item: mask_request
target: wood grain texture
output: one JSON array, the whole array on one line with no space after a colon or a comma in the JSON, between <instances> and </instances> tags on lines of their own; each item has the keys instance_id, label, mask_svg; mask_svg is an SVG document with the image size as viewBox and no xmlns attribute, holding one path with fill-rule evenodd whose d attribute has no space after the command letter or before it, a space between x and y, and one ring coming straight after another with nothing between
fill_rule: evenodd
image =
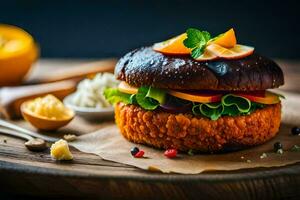
<instances>
[{"instance_id":1,"label":"wood grain texture","mask_svg":"<svg viewBox=\"0 0 300 200\"><path fill-rule=\"evenodd\" d=\"M160 174L162 173L143 171L127 165L102 160L96 155L82 153L72 148L75 160L67 162L58 162L53 160L49 154L49 149L44 152L34 153L27 150L24 146L24 141L19 139L13 138L8 136L0 135L0 192L7 194L24 195L39 198L43 196L53 199L65 197L73 197L76 199L86 199L96 197L106 199L300 199L300 164L296 164L283 167L273 168L263 168L247 170L239 170L228 172L207 172L197 175ZM296 91L300 92L299 82L300 72L297 62L292 63L281 61L280 63L289 78L286 81L285 90ZM286 127L287 132L290 127Z\"/></svg>"}]
</instances>

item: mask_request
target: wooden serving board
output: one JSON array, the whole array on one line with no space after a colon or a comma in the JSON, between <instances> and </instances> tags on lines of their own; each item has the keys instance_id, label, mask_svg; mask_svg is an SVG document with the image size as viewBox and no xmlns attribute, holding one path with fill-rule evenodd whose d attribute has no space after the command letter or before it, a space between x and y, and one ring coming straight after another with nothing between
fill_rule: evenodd
<instances>
[{"instance_id":1,"label":"wooden serving board","mask_svg":"<svg viewBox=\"0 0 300 200\"><path fill-rule=\"evenodd\" d=\"M82 199L97 197L105 199L197 199L281 199L285 198L294 199L300 199L300 163L283 167L269 168L261 168L245 170L227 171L217 171L207 172L196 175L165 174L145 171L122 164L101 160L98 156L89 154L82 153L72 148L75 159L69 162L58 162L53 160L49 154L49 150L39 153L34 153L27 150L24 146L24 140L13 138L8 136L0 135L0 196L12 194L17 195L27 195L38 198L45 196L51 199L65 197L72 197ZM299 62L285 62L281 61L280 63L289 78L286 78L287 83L284 89L300 92L300 69L296 68ZM44 71L51 69L50 65L67 66L72 62L46 60L41 62L37 70ZM104 126L113 122L107 121L102 123L96 123L93 128ZM285 124L282 128L283 131L290 131L290 127Z\"/></svg>"}]
</instances>

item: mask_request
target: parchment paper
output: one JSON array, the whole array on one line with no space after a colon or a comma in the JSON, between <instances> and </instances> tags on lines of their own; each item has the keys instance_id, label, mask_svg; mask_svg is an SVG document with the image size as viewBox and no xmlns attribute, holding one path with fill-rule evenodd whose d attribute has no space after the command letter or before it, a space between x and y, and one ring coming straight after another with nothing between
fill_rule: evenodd
<instances>
[{"instance_id":1,"label":"parchment paper","mask_svg":"<svg viewBox=\"0 0 300 200\"><path fill-rule=\"evenodd\" d=\"M163 155L163 151L151 148L143 145L139 145L129 142L122 137L117 127L113 124L107 124L98 130L94 132L80 136L76 141L71 143L72 146L83 152L95 154L106 160L127 164L146 170L157 170L166 173L170 173L195 174L210 170L232 170L248 168L263 167L269 167L282 166L298 162L300 161L300 152L295 152L290 150L294 144L300 146L300 136L293 136L290 132L292 125L300 125L300 95L291 93L286 93L279 91L286 96L286 100L283 100L283 119L279 134L273 139L265 144L252 148L236 152L221 154L199 154L191 156L186 154L179 154L178 158L172 159L168 159ZM137 146L145 151L145 158L138 159L131 157L130 150L133 146ZM283 145L284 153L282 154L275 153L273 150L273 145L276 141L280 141ZM266 153L267 157L261 159L262 153Z\"/></svg>"}]
</instances>

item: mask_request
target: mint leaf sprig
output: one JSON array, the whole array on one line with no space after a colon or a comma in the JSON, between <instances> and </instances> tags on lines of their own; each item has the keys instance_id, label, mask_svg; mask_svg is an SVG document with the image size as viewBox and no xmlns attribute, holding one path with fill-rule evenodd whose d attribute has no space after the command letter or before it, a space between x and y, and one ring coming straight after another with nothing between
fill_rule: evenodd
<instances>
[{"instance_id":1,"label":"mint leaf sprig","mask_svg":"<svg viewBox=\"0 0 300 200\"><path fill-rule=\"evenodd\" d=\"M191 55L193 58L197 58L203 54L205 50L207 44L211 37L210 33L206 31L201 31L197 29L193 28L189 28L186 32L187 33L187 37L183 42L186 47L192 49Z\"/></svg>"}]
</instances>

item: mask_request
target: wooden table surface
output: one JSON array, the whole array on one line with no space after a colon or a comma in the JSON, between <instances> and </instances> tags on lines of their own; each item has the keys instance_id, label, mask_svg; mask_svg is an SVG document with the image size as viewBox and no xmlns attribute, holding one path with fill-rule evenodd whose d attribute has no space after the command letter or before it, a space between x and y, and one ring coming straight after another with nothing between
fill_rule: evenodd
<instances>
[{"instance_id":1,"label":"wooden table surface","mask_svg":"<svg viewBox=\"0 0 300 200\"><path fill-rule=\"evenodd\" d=\"M300 163L288 166L275 168L263 168L247 170L239 170L228 172L207 172L195 175L164 174L144 171L127 165L102 160L96 155L82 153L73 149L75 160L70 162L57 162L52 159L49 154L49 150L39 153L33 153L27 150L24 146L24 141L19 139L13 138L8 136L0 135L0 191L2 195L24 195L39 198L43 196L54 198L71 197L77 199L84 199L98 197L105 199L200 199L244 199L280 199L284 198L293 199L300 199ZM296 61L287 61L279 60L278 62L282 67L285 72L286 80L286 84L282 89L300 93L300 62ZM32 72L31 77L35 78L44 70L54 69L58 67L69 67L86 61L78 60L42 60L38 64L36 69ZM291 127L282 127L288 129Z\"/></svg>"}]
</instances>

